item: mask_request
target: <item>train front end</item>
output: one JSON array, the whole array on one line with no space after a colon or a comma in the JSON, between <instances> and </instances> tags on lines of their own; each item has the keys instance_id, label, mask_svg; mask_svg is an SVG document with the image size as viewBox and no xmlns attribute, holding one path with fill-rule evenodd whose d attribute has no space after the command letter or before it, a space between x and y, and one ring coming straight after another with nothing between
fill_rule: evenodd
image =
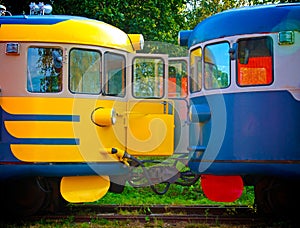
<instances>
[{"instance_id":1,"label":"train front end","mask_svg":"<svg viewBox=\"0 0 300 228\"><path fill-rule=\"evenodd\" d=\"M300 131L298 117L300 113L299 61L300 51L299 15L300 9L300 4L283 5L248 7L222 12L203 21L191 32L182 32L182 43L188 43L190 51L190 79L189 83L190 93L190 135L189 148L191 152L189 166L193 171L202 175L201 182L205 194L211 199L217 201L234 201L242 195L243 185L255 185L256 204L265 212L281 212L290 207L293 201L297 201L298 196L300 173ZM280 194L284 199L284 203L275 200ZM277 19L272 21L275 14Z\"/></svg>"},{"instance_id":2,"label":"train front end","mask_svg":"<svg viewBox=\"0 0 300 228\"><path fill-rule=\"evenodd\" d=\"M0 85L1 89L0 100L0 166L1 198L4 211L22 215L33 214L40 211L55 211L68 202L74 203L95 201L103 197L108 191L121 192L128 177L129 169L127 159L123 157L126 152L137 155L169 155L173 153L174 115L173 104L168 101L163 101L167 87L163 79L167 70L167 58L159 56L146 57L133 55L144 42L140 34L127 34L117 28L103 22L80 17L51 15L44 15L47 7L41 3L38 5L31 3L31 15L10 16L0 16L0 60L1 68ZM150 89L147 94L141 87L140 75L132 71L142 72L143 61L146 63L151 82L145 88ZM135 86L130 85L135 81Z\"/></svg>"}]
</instances>

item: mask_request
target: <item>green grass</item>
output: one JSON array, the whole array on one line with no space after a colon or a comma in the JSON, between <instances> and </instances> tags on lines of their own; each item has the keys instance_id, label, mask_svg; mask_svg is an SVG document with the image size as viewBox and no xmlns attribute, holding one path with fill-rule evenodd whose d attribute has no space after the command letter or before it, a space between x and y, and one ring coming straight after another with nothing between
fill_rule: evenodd
<instances>
[{"instance_id":1,"label":"green grass","mask_svg":"<svg viewBox=\"0 0 300 228\"><path fill-rule=\"evenodd\" d=\"M130 186L126 186L123 193L117 194L109 192L103 198L98 201L99 204L106 204L129 205L151 205L155 204L176 205L198 205L202 204L229 205L245 205L252 206L254 202L254 196L253 187L247 186L245 187L242 195L239 199L234 202L230 203L221 203L208 200L205 196L201 189L199 182L191 186L185 187L177 185L172 185L167 193L163 195L158 195L153 192L150 187L140 188L134 188Z\"/></svg>"},{"instance_id":2,"label":"green grass","mask_svg":"<svg viewBox=\"0 0 300 228\"><path fill-rule=\"evenodd\" d=\"M156 195L149 187L143 188L134 188L130 186L126 186L123 193L117 194L109 192L102 199L98 201L98 204L129 205L153 205L157 204L172 205L200 205L206 204L213 205L245 205L252 206L254 198L253 187L245 187L243 194L238 200L232 203L219 203L208 200L204 195L200 187L199 182L197 184L187 187L176 185L171 185L169 191L164 195ZM170 227L170 224L164 223L161 221L157 221L145 224L135 221L120 221L101 219L94 219L90 222L80 223L76 223L71 215L70 219L57 221L41 221L24 225L24 227L39 228L53 227L60 228L74 227L77 228L87 228L94 227L92 228L128 227L142 228L145 227ZM207 228L211 227L211 224L196 224L187 222L185 223L179 223L173 227L198 228ZM222 225L216 224L215 227L227 228L238 227L242 227L240 226Z\"/></svg>"},{"instance_id":3,"label":"green grass","mask_svg":"<svg viewBox=\"0 0 300 228\"><path fill-rule=\"evenodd\" d=\"M227 205L245 205L252 206L254 203L254 190L253 186L246 186L241 197L234 202L230 203L225 203L215 202L208 199L207 198L202 191L200 181L197 181L194 185L188 186L183 186L172 184L166 194L162 195L158 195L152 191L150 187L139 188L135 188L127 184L124 190L121 194L117 194L109 192L101 199L97 202L100 204L106 204L129 205L151 205L155 204L178 205L198 205L202 204ZM169 162L172 165L176 160L176 156L172 156L167 159L160 157L139 157L140 160L149 160ZM184 164L178 161L176 168L181 171L188 170ZM156 164L146 163L146 166L156 166Z\"/></svg>"}]
</instances>

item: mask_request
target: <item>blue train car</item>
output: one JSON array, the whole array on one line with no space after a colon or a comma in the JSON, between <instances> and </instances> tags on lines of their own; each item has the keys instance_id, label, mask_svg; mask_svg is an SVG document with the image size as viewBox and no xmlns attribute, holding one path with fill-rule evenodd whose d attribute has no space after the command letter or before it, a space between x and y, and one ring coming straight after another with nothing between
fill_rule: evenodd
<instances>
[{"instance_id":1,"label":"blue train car","mask_svg":"<svg viewBox=\"0 0 300 228\"><path fill-rule=\"evenodd\" d=\"M189 65L190 135L189 146L190 154L189 167L195 172L202 175L202 187L207 196L213 200L220 201L232 201L240 196L243 185L255 185L256 206L262 211L271 213L287 211L292 208L294 202L299 202L300 168L300 123L298 119L300 115L300 85L299 81L300 61L300 4L279 4L273 5L253 6L230 10L212 16L201 22L191 31L183 31L179 33L181 45L187 45L189 49Z\"/></svg>"}]
</instances>

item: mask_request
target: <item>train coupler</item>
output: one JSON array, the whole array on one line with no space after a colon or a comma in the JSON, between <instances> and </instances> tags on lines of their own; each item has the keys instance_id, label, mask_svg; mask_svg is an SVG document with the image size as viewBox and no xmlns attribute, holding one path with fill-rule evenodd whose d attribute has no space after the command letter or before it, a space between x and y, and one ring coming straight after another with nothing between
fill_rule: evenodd
<instances>
[{"instance_id":1,"label":"train coupler","mask_svg":"<svg viewBox=\"0 0 300 228\"><path fill-rule=\"evenodd\" d=\"M130 177L128 181L129 184L134 187L145 187L149 186L155 193L160 195L165 194L168 190L171 184L175 184L184 186L188 186L193 184L199 179L200 175L195 174L188 170L181 171L177 169L176 165L179 161L182 162L182 158L174 159L175 162L172 164L168 162L150 161L144 161L137 158L122 150L113 147L109 153L114 154L119 158L119 160L128 166L130 166ZM153 163L156 165L146 165L149 163Z\"/></svg>"}]
</instances>

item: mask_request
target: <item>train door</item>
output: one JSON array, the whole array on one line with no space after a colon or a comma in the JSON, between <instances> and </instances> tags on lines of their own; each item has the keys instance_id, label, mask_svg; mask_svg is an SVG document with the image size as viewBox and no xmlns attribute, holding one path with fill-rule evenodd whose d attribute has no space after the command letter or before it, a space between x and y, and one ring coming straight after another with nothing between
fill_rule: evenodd
<instances>
[{"instance_id":1,"label":"train door","mask_svg":"<svg viewBox=\"0 0 300 228\"><path fill-rule=\"evenodd\" d=\"M129 56L132 66L128 68L131 76L130 87L131 94L127 103L126 134L126 145L128 153L135 155L167 155L172 155L174 150L174 108L173 101L167 99L167 87L168 83L167 79L168 71L168 60L166 55L135 54Z\"/></svg>"},{"instance_id":2,"label":"train door","mask_svg":"<svg viewBox=\"0 0 300 228\"><path fill-rule=\"evenodd\" d=\"M126 113L127 99L128 88L126 88L126 76L127 78L126 69L126 55L123 53L119 53L115 51L106 51L103 56L103 71L104 73L102 89L103 99L99 100L99 104L95 110L96 116L97 114L103 123L99 123L101 132L99 132L100 137L104 148L118 148L124 150L126 145L124 123L124 117Z\"/></svg>"},{"instance_id":3,"label":"train door","mask_svg":"<svg viewBox=\"0 0 300 228\"><path fill-rule=\"evenodd\" d=\"M169 58L168 63L168 98L172 99L174 103L175 117L174 141L175 153L186 153L188 146L188 141L189 127L187 123L188 117L187 87L187 79L188 81L187 72L188 57L177 57L175 58Z\"/></svg>"}]
</instances>

